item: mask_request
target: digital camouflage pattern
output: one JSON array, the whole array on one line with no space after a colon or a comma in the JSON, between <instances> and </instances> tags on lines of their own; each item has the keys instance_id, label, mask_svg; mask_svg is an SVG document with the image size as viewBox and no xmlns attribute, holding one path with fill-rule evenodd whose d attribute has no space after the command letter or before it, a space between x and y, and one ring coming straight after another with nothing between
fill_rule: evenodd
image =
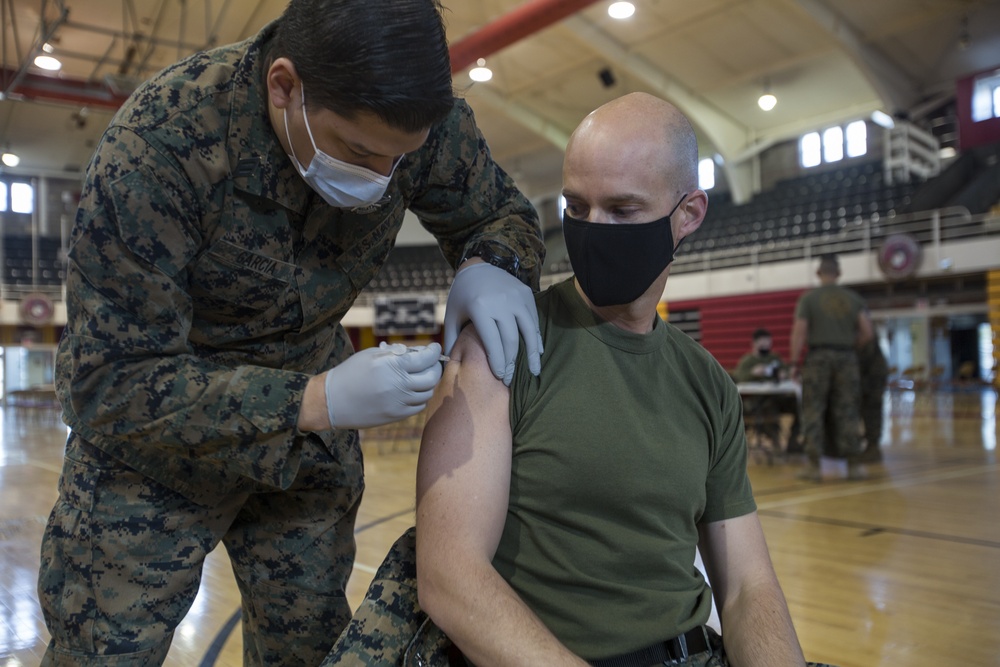
<instances>
[{"instance_id":1,"label":"digital camouflage pattern","mask_svg":"<svg viewBox=\"0 0 1000 667\"><path fill-rule=\"evenodd\" d=\"M295 429L299 407L307 379L338 364L354 351L340 320L384 263L409 207L438 239L444 256L455 267L467 245L493 240L518 254L536 289L544 252L535 211L491 158L468 105L459 100L446 120L432 128L425 146L401 159L383 201L361 209L331 209L299 176L270 126L264 75L274 23L249 40L192 56L161 72L137 90L112 120L91 162L70 242L67 266L67 325L57 352L56 386L73 442L104 453L93 494L114 494L110 480L138 472L150 489L134 509L123 504L120 518L137 522L124 544L172 562L162 575L171 581L179 569L200 568L201 555L184 565L174 559L182 551L170 516L162 528L147 515L159 501L196 503L207 518L237 498L250 498L237 521L255 523L253 494L267 494L271 508L291 531L327 509L342 517L363 493L363 469L357 433L348 429L308 435ZM95 527L102 520L75 500L76 462L67 457L61 494L46 532L40 590L51 635L82 650L104 652L133 641L128 619L107 631L107 644L88 648L85 633L95 623L120 623L116 617L96 618L97 606L82 598L77 612L63 610L59 599L90 595L71 570L90 571L73 542L83 530L93 541L111 537ZM134 580L128 595L141 603L147 616L163 615L163 633L176 618L163 610L194 598L196 586L168 600L163 586ZM346 525L337 526L337 538L315 562L324 565L353 558L353 539ZM291 555L262 549L248 545L247 562L259 579ZM215 530L199 544L207 552L223 535ZM321 628L327 649L340 621ZM344 581L320 583L336 592Z\"/></svg>"},{"instance_id":2,"label":"digital camouflage pattern","mask_svg":"<svg viewBox=\"0 0 1000 667\"><path fill-rule=\"evenodd\" d=\"M105 453L73 434L67 446L66 461L60 483L60 498L47 527L41 555L40 596L54 640L41 664L74 667L94 665L160 665L166 655L173 630L184 617L200 585L202 560L223 538L243 599L244 651L249 665L319 664L331 644L330 628L342 628L351 617L343 586L351 571L355 550L353 534L360 494L350 485L338 486L304 474L286 492L267 494L234 494L210 509L190 501L136 471L125 468Z\"/></svg>"},{"instance_id":3,"label":"digital camouflage pattern","mask_svg":"<svg viewBox=\"0 0 1000 667\"><path fill-rule=\"evenodd\" d=\"M853 459L860 453L859 426L859 373L855 347L858 334L857 325L858 318L865 308L864 300L855 291L833 284L827 284L804 293L796 304L795 317L807 321L807 342L809 350L801 371L802 385L802 428L805 452L812 462L818 462L823 455Z\"/></svg>"},{"instance_id":4,"label":"digital camouflage pattern","mask_svg":"<svg viewBox=\"0 0 1000 667\"><path fill-rule=\"evenodd\" d=\"M418 606L415 546L415 528L410 528L394 544L373 578L365 597L351 622L322 663L322 667L366 667L372 665L405 665L409 667L422 667L432 665L466 664L459 652Z\"/></svg>"},{"instance_id":5,"label":"digital camouflage pattern","mask_svg":"<svg viewBox=\"0 0 1000 667\"><path fill-rule=\"evenodd\" d=\"M810 461L817 461L823 456L853 459L860 453L860 441L858 436L859 418L859 375L857 359L853 351L819 349L810 351L801 372L802 386L802 421L805 451Z\"/></svg>"},{"instance_id":6,"label":"digital camouflage pattern","mask_svg":"<svg viewBox=\"0 0 1000 667\"><path fill-rule=\"evenodd\" d=\"M515 247L538 278L542 248L535 211L490 157L467 104L459 101L446 121L434 127L424 148L401 159L383 203L360 210L331 209L301 178L279 144L268 119L261 52L273 32L270 27L249 42L196 55L173 66L139 89L114 118L91 164L68 254L68 326L58 351L57 386L68 424L80 435L140 471L195 500L210 502L232 491L271 490L288 486L295 477L305 438L294 430L302 392L309 377L335 365L353 352L340 320L387 258L408 207L440 241L444 254L454 267L466 245L485 239ZM332 432L321 435L327 446L348 433Z\"/></svg>"},{"instance_id":7,"label":"digital camouflage pattern","mask_svg":"<svg viewBox=\"0 0 1000 667\"><path fill-rule=\"evenodd\" d=\"M347 629L342 634L321 667L366 667L370 666L397 667L467 667L471 664L419 607L417 599L415 542L415 529L410 528L393 546L375 575L364 599ZM712 650L691 656L686 661L668 663L679 667L730 667L721 638L711 628L706 628ZM809 667L833 667L825 664L809 662Z\"/></svg>"}]
</instances>

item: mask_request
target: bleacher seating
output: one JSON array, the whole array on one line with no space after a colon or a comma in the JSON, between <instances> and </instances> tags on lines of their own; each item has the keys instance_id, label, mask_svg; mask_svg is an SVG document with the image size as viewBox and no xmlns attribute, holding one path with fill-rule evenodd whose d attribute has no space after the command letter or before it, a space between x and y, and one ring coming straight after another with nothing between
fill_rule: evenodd
<instances>
[{"instance_id":1,"label":"bleacher seating","mask_svg":"<svg viewBox=\"0 0 1000 667\"><path fill-rule=\"evenodd\" d=\"M825 238L837 235L862 222L872 221L875 228L880 217L891 217L907 208L919 184L915 182L890 184L885 182L881 162L869 161L781 181L746 204L734 204L727 193L711 194L708 215L700 229L684 242L683 253L691 254L759 245L767 249L811 237ZM365 291L367 295L448 290L453 274L436 245L426 246L401 246L393 249L386 264ZM544 273L549 276L571 271L568 260L547 261Z\"/></svg>"},{"instance_id":2,"label":"bleacher seating","mask_svg":"<svg viewBox=\"0 0 1000 667\"><path fill-rule=\"evenodd\" d=\"M725 192L710 192L708 214L700 229L685 241L682 253L687 256L724 251L736 251L756 247L762 252L783 248L807 239L836 239L863 225L868 225L873 234L879 234L879 221L912 211L915 206L927 211L929 201L943 199L931 208L943 207L955 198L956 186L944 187L946 179L956 181L956 173L968 168L958 163L928 182L887 183L881 161L865 161L780 181L745 204L735 204ZM449 289L454 273L435 244L418 246L397 246L390 252L387 262L363 292L363 299L380 294L443 292ZM30 236L19 234L3 236L3 279L6 284L25 287L61 285L66 277L59 239L39 236L36 257ZM551 255L545 266L543 274L553 276L572 271L569 263L561 253L558 260ZM994 152L981 172L999 168ZM779 255L760 261L774 261Z\"/></svg>"},{"instance_id":3,"label":"bleacher seating","mask_svg":"<svg viewBox=\"0 0 1000 667\"><path fill-rule=\"evenodd\" d=\"M447 290L451 283L454 273L436 245L427 246L396 246L390 253L386 263L364 291L372 293L401 293L432 292Z\"/></svg>"},{"instance_id":4,"label":"bleacher seating","mask_svg":"<svg viewBox=\"0 0 1000 667\"><path fill-rule=\"evenodd\" d=\"M3 269L3 280L5 284L29 287L33 285L48 286L60 286L65 280L64 261L61 254L61 239L38 236L37 260L31 236L10 234L3 236L2 243Z\"/></svg>"},{"instance_id":5,"label":"bleacher seating","mask_svg":"<svg viewBox=\"0 0 1000 667\"><path fill-rule=\"evenodd\" d=\"M908 183L886 184L880 162L869 161L835 170L819 172L781 181L743 205L734 204L727 194L710 195L708 214L700 229L686 241L685 251L696 253L759 244L766 247L775 247L783 242L810 237L831 237L868 219L877 220L882 216L892 216L908 207L918 184L913 182Z\"/></svg>"}]
</instances>

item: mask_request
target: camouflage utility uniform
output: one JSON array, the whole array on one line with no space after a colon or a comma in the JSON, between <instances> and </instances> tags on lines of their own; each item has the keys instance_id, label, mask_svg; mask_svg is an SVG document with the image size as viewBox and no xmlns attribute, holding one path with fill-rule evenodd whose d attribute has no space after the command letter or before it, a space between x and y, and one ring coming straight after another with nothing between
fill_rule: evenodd
<instances>
[{"instance_id":1,"label":"camouflage utility uniform","mask_svg":"<svg viewBox=\"0 0 1000 667\"><path fill-rule=\"evenodd\" d=\"M318 665L351 615L343 591L354 559L354 520L363 489L363 466L356 430L302 433L295 426L307 380L346 359L354 351L340 320L385 261L409 207L435 236L452 267L473 243L491 241L520 256L520 278L536 288L543 250L535 211L491 158L468 105L458 100L448 118L433 127L423 148L403 157L381 202L361 209L332 209L301 179L270 126L265 74L274 24L245 42L194 55L160 73L134 93L112 121L90 165L68 255L68 323L57 354L57 388L70 432L58 496L43 539L39 594L52 640L44 665L141 665L162 663L174 629L196 597L204 557L222 540L229 553L242 596L246 661L253 664Z\"/></svg>"},{"instance_id":2,"label":"camouflage utility uniform","mask_svg":"<svg viewBox=\"0 0 1000 667\"><path fill-rule=\"evenodd\" d=\"M802 419L806 453L811 461L818 462L823 454L856 460L861 448L858 433L859 411L859 370L855 347L857 336L857 318L864 308L864 301L855 291L836 285L824 285L806 293L798 300L795 316L808 322L808 352L802 370ZM828 421L832 440L828 442L826 435Z\"/></svg>"}]
</instances>

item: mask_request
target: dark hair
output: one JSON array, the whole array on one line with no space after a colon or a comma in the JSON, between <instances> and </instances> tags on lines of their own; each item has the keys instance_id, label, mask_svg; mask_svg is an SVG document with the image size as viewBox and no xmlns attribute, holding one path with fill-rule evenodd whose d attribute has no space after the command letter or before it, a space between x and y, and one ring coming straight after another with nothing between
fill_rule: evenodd
<instances>
[{"instance_id":1,"label":"dark hair","mask_svg":"<svg viewBox=\"0 0 1000 667\"><path fill-rule=\"evenodd\" d=\"M291 0L278 22L270 58L288 57L308 90L308 105L328 109L351 120L361 112L372 113L394 128L409 132L421 131L446 117L454 104L449 53L439 0Z\"/></svg>"},{"instance_id":2,"label":"dark hair","mask_svg":"<svg viewBox=\"0 0 1000 667\"><path fill-rule=\"evenodd\" d=\"M839 261L836 254L829 253L821 256L818 270L823 273L832 274L839 274Z\"/></svg>"},{"instance_id":3,"label":"dark hair","mask_svg":"<svg viewBox=\"0 0 1000 667\"><path fill-rule=\"evenodd\" d=\"M766 337L771 337L771 333L766 329L762 328L758 328L753 332L752 336L752 340L755 341L761 338Z\"/></svg>"}]
</instances>

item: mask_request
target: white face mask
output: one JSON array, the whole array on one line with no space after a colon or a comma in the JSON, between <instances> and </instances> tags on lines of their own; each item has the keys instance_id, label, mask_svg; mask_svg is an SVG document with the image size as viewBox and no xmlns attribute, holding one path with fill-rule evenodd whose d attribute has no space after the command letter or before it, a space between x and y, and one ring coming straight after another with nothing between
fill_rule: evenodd
<instances>
[{"instance_id":1,"label":"white face mask","mask_svg":"<svg viewBox=\"0 0 1000 667\"><path fill-rule=\"evenodd\" d=\"M314 141L305 108L303 86L302 93L302 107L306 128L315 153L307 169L304 169L296 157L287 122L287 108L283 110L286 135L292 153L291 157L303 179L331 206L341 208L349 208L366 206L378 202L383 196L393 173L400 160L397 158L389 175L385 176L366 168L339 160L319 150Z\"/></svg>"}]
</instances>

